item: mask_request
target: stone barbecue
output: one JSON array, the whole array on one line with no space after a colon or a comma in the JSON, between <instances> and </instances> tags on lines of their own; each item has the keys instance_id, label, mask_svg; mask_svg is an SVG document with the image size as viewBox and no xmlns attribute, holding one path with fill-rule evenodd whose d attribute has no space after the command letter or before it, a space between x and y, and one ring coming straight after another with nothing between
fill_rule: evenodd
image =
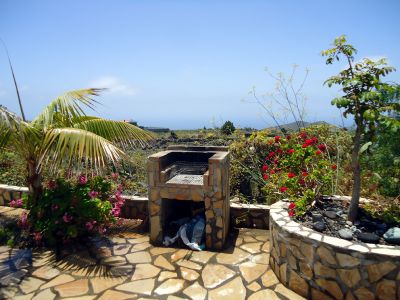
<instances>
[{"instance_id":1,"label":"stone barbecue","mask_svg":"<svg viewBox=\"0 0 400 300\"><path fill-rule=\"evenodd\" d=\"M230 208L229 199L229 153L226 147L204 146L171 146L165 151L159 152L148 157L147 166L148 173L149 193L150 237L150 241L155 245L161 245L164 237L168 232L170 222L183 217L193 217L198 214L204 215L206 222L206 249L221 250L228 234L229 224L229 212Z\"/></svg>"}]
</instances>

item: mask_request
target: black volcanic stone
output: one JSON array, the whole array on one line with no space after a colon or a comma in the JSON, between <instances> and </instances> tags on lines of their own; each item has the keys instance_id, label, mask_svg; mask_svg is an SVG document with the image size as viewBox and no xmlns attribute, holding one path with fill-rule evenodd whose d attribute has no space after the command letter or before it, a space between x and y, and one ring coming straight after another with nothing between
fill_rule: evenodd
<instances>
[{"instance_id":1,"label":"black volcanic stone","mask_svg":"<svg viewBox=\"0 0 400 300\"><path fill-rule=\"evenodd\" d=\"M371 243L375 244L379 242L379 236L374 233L364 232L362 232L357 235L358 239L366 243Z\"/></svg>"},{"instance_id":2,"label":"black volcanic stone","mask_svg":"<svg viewBox=\"0 0 400 300\"><path fill-rule=\"evenodd\" d=\"M343 239L350 240L352 240L353 236L353 232L349 229L340 229L338 232L339 236Z\"/></svg>"},{"instance_id":3,"label":"black volcanic stone","mask_svg":"<svg viewBox=\"0 0 400 300\"><path fill-rule=\"evenodd\" d=\"M323 222L324 220L323 216L319 213L312 213L312 221L315 222Z\"/></svg>"},{"instance_id":4,"label":"black volcanic stone","mask_svg":"<svg viewBox=\"0 0 400 300\"><path fill-rule=\"evenodd\" d=\"M313 229L320 232L324 231L326 227L325 223L323 222L317 221L319 222L314 222L313 225Z\"/></svg>"},{"instance_id":5,"label":"black volcanic stone","mask_svg":"<svg viewBox=\"0 0 400 300\"><path fill-rule=\"evenodd\" d=\"M335 211L332 211L328 210L330 211L325 211L324 214L325 216L331 219L336 219L337 217L337 215Z\"/></svg>"},{"instance_id":6,"label":"black volcanic stone","mask_svg":"<svg viewBox=\"0 0 400 300\"><path fill-rule=\"evenodd\" d=\"M386 242L393 244L395 244L400 245L400 228L398 227L393 227L386 231L386 232L383 236Z\"/></svg>"}]
</instances>

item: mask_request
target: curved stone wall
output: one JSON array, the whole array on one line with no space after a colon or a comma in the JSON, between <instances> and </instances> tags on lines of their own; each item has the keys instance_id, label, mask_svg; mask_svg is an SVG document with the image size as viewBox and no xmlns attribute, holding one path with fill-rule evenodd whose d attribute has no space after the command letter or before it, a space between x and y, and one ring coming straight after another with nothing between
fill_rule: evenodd
<instances>
[{"instance_id":1,"label":"curved stone wall","mask_svg":"<svg viewBox=\"0 0 400 300\"><path fill-rule=\"evenodd\" d=\"M349 241L324 235L294 222L287 214L287 203L279 202L271 206L270 213L270 237L271 248L270 265L274 272L283 284L302 296L311 299L356 299L360 300L369 299L400 299L400 247L370 244Z\"/></svg>"}]
</instances>

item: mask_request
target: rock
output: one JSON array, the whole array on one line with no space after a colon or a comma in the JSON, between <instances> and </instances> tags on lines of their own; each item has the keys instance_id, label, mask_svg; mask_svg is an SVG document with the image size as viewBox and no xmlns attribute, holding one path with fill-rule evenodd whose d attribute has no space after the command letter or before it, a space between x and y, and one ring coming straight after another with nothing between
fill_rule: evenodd
<instances>
[{"instance_id":1,"label":"rock","mask_svg":"<svg viewBox=\"0 0 400 300\"><path fill-rule=\"evenodd\" d=\"M386 231L384 235L383 236L386 242L393 244L400 245L400 228L398 227L393 227Z\"/></svg>"},{"instance_id":2,"label":"rock","mask_svg":"<svg viewBox=\"0 0 400 300\"><path fill-rule=\"evenodd\" d=\"M350 229L340 229L338 232L339 236L343 239L350 240L352 240L353 236L352 237L353 233Z\"/></svg>"},{"instance_id":3,"label":"rock","mask_svg":"<svg viewBox=\"0 0 400 300\"><path fill-rule=\"evenodd\" d=\"M346 224L350 226L353 226L353 223L350 221L346 221Z\"/></svg>"},{"instance_id":4,"label":"rock","mask_svg":"<svg viewBox=\"0 0 400 300\"><path fill-rule=\"evenodd\" d=\"M320 232L324 231L326 227L325 223L321 222L314 222L312 226L313 226L313 229Z\"/></svg>"},{"instance_id":5,"label":"rock","mask_svg":"<svg viewBox=\"0 0 400 300\"><path fill-rule=\"evenodd\" d=\"M337 217L337 213L335 211L327 210L329 211L325 211L324 214L325 216L331 219L336 219Z\"/></svg>"},{"instance_id":6,"label":"rock","mask_svg":"<svg viewBox=\"0 0 400 300\"><path fill-rule=\"evenodd\" d=\"M204 287L209 288L213 288L231 278L235 275L235 272L225 266L212 264L207 264L204 268L202 272L202 278L204 283Z\"/></svg>"},{"instance_id":7,"label":"rock","mask_svg":"<svg viewBox=\"0 0 400 300\"><path fill-rule=\"evenodd\" d=\"M362 232L357 235L358 239L366 243L370 243L375 244L379 242L379 236L374 233L364 232Z\"/></svg>"},{"instance_id":8,"label":"rock","mask_svg":"<svg viewBox=\"0 0 400 300\"><path fill-rule=\"evenodd\" d=\"M323 222L324 220L323 216L319 213L314 213L313 211L312 216L312 221L315 222Z\"/></svg>"}]
</instances>

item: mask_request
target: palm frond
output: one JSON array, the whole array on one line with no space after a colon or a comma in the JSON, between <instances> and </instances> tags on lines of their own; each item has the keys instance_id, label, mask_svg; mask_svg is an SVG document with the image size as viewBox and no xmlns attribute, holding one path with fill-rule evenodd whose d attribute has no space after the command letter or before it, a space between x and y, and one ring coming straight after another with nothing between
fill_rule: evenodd
<instances>
[{"instance_id":1,"label":"palm frond","mask_svg":"<svg viewBox=\"0 0 400 300\"><path fill-rule=\"evenodd\" d=\"M42 153L39 161L39 165L48 164L51 162L51 167L55 168L63 163L67 163L70 164L74 162L80 163L84 161L87 169L89 167L98 171L104 168L107 162L115 163L125 156L124 152L106 139L93 133L82 129L74 128L55 128L47 131L44 140Z\"/></svg>"},{"instance_id":2,"label":"palm frond","mask_svg":"<svg viewBox=\"0 0 400 300\"><path fill-rule=\"evenodd\" d=\"M84 89L72 91L66 93L58 97L51 102L33 121L34 126L42 126L45 130L53 124L56 119L59 122L63 123L64 126L70 126L72 118L77 118L85 115L83 108L86 107L94 110L94 105L99 102L93 99L93 96L98 96L102 89L91 88L89 89Z\"/></svg>"},{"instance_id":3,"label":"palm frond","mask_svg":"<svg viewBox=\"0 0 400 300\"><path fill-rule=\"evenodd\" d=\"M92 117L85 116L81 120L75 119L74 127L86 130L96 134L110 141L116 142L123 147L130 146L137 146L135 145L145 146L147 143L147 141L154 139L153 134L129 123L121 121L116 121Z\"/></svg>"}]
</instances>

